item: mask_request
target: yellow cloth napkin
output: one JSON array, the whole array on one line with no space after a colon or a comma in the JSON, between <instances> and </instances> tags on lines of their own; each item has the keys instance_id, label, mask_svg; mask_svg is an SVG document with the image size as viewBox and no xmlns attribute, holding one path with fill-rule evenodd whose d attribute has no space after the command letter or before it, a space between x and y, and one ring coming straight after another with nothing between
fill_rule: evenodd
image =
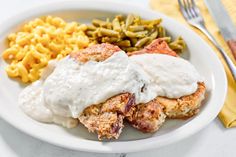
<instances>
[{"instance_id":1,"label":"yellow cloth napkin","mask_svg":"<svg viewBox=\"0 0 236 157\"><path fill-rule=\"evenodd\" d=\"M233 78L225 62L220 54L212 44L207 38L205 35L195 28L189 26L208 42L217 53L217 54L224 65L228 80L228 91L224 106L218 116L223 123L227 128L234 127L236 126L236 83ZM150 4L151 8L172 17L185 24L188 25L181 14L179 10L178 1L176 0L150 0ZM197 5L199 6L201 13L205 21L207 29L208 29L220 44L225 50L234 62L235 63L236 63L229 49L222 36L220 35L218 27L217 27L207 9L206 5L205 5L203 0L195 0ZM233 19L234 24L236 24L236 1L232 0L223 0L222 2L231 17L232 21Z\"/></svg>"}]
</instances>

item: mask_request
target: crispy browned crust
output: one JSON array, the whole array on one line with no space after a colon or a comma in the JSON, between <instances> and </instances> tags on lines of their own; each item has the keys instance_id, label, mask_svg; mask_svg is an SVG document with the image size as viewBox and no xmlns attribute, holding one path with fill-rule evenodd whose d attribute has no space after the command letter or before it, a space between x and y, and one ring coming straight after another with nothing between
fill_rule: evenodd
<instances>
[{"instance_id":1,"label":"crispy browned crust","mask_svg":"<svg viewBox=\"0 0 236 157\"><path fill-rule=\"evenodd\" d=\"M109 99L105 102L97 105L92 105L86 108L80 116L79 118L80 122L92 132L97 132L98 136L98 139L106 138L109 139L113 138L117 139L119 136L124 126L123 124L123 120L125 116L132 115L132 108L135 104L134 99L134 95L128 93L124 93L113 97Z\"/></svg>"},{"instance_id":2,"label":"crispy browned crust","mask_svg":"<svg viewBox=\"0 0 236 157\"><path fill-rule=\"evenodd\" d=\"M126 118L132 126L143 132L144 132L148 133L157 131L164 122L166 117L162 109L162 106L158 103L156 99L153 100L147 103L141 104L136 105L133 110L134 110L132 115L131 116L127 116Z\"/></svg>"},{"instance_id":3,"label":"crispy browned crust","mask_svg":"<svg viewBox=\"0 0 236 157\"><path fill-rule=\"evenodd\" d=\"M184 96L180 98L176 99L171 99L163 97L158 97L157 100L163 107L164 112L167 116L168 118L185 119L193 116L199 112L199 109L201 105L202 100L204 99L205 95L206 88L204 83L202 82L200 83L198 83L198 87L197 91L190 95Z\"/></svg>"},{"instance_id":4,"label":"crispy browned crust","mask_svg":"<svg viewBox=\"0 0 236 157\"><path fill-rule=\"evenodd\" d=\"M103 44L99 44L93 45L85 49L83 49L77 52L73 52L69 55L74 58L75 58L81 62L86 62L90 60L97 61L103 61L111 56L116 52L122 50L119 47L108 43L101 43Z\"/></svg>"},{"instance_id":5,"label":"crispy browned crust","mask_svg":"<svg viewBox=\"0 0 236 157\"><path fill-rule=\"evenodd\" d=\"M199 111L200 106L205 94L206 88L204 83L198 83L198 87L197 91L190 95L181 97L181 98L176 99L172 99L163 97L158 97L151 101L150 102L136 105L133 110L133 115L126 117L126 118L132 126L143 132L144 132L148 133L157 131L162 124L164 123L166 115L168 118L177 119L186 119L191 117L198 113Z\"/></svg>"}]
</instances>

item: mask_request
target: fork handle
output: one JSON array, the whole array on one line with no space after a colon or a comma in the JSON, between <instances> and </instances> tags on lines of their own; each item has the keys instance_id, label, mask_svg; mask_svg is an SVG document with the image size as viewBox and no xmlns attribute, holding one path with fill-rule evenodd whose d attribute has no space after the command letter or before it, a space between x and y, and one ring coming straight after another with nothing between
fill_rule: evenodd
<instances>
[{"instance_id":1,"label":"fork handle","mask_svg":"<svg viewBox=\"0 0 236 157\"><path fill-rule=\"evenodd\" d=\"M200 30L204 33L215 46L219 51L223 57L227 64L232 74L235 81L236 81L236 67L232 61L224 50L215 39L210 33L204 26L200 26L199 28L198 26L199 30Z\"/></svg>"}]
</instances>

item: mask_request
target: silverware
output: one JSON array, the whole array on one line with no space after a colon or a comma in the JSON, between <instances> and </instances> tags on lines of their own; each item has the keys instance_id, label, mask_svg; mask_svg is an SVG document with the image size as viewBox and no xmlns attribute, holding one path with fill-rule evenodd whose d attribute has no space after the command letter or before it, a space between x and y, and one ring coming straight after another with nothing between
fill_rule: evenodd
<instances>
[{"instance_id":1,"label":"silverware","mask_svg":"<svg viewBox=\"0 0 236 157\"><path fill-rule=\"evenodd\" d=\"M231 20L224 7L220 0L205 0L206 4L208 8L208 9L213 17L219 28L221 33L228 45L236 61L236 28L232 21Z\"/></svg>"},{"instance_id":2,"label":"silverware","mask_svg":"<svg viewBox=\"0 0 236 157\"><path fill-rule=\"evenodd\" d=\"M223 49L218 43L215 39L206 28L205 25L205 23L201 15L199 10L194 1L195 0L178 0L178 1L182 14L188 23L193 26L197 28L204 33L215 46L219 51L223 57L227 64L233 76L235 81L236 81L236 67L234 64Z\"/></svg>"}]
</instances>

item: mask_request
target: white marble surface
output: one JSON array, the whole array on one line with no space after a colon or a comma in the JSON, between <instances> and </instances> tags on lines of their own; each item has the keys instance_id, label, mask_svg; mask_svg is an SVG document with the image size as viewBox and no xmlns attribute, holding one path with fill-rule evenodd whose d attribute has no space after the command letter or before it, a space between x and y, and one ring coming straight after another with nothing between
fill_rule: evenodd
<instances>
[{"instance_id":1,"label":"white marble surface","mask_svg":"<svg viewBox=\"0 0 236 157\"><path fill-rule=\"evenodd\" d=\"M131 157L141 157L145 156L150 157L158 157L156 156L171 157L173 156L178 157L200 157L198 156L206 157L231 157L236 156L236 128L229 129L225 129L217 118L213 122L204 129L195 135L184 140L166 147L156 150L151 150L142 152L134 153L130 153L126 156ZM93 157L98 157L107 156L118 157L120 154L104 154L90 153L74 151L58 147L41 141L31 137L21 132L10 125L1 119L0 120L0 157L67 157L76 157L80 156ZM12 15L16 14L21 11L36 5L53 1L58 1L56 0L1 0L0 3L0 22ZM129 0L129 2L137 2L144 7L148 7L148 0ZM124 1L126 0L119 0Z\"/></svg>"}]
</instances>

